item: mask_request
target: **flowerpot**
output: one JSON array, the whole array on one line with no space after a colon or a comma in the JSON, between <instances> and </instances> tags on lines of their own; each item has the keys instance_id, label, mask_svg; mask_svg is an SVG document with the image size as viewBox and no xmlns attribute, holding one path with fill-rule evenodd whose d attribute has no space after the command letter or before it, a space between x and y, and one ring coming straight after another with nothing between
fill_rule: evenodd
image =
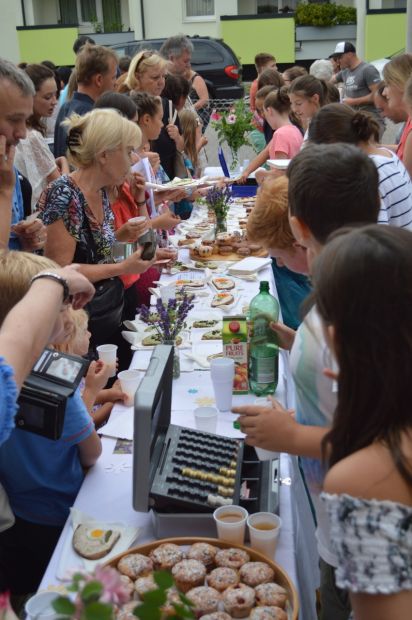
<instances>
[{"instance_id":1,"label":"flowerpot","mask_svg":"<svg viewBox=\"0 0 412 620\"><path fill-rule=\"evenodd\" d=\"M180 358L179 351L174 340L164 340L162 344L171 345L174 347L173 366L173 378L176 379L180 377Z\"/></svg>"}]
</instances>

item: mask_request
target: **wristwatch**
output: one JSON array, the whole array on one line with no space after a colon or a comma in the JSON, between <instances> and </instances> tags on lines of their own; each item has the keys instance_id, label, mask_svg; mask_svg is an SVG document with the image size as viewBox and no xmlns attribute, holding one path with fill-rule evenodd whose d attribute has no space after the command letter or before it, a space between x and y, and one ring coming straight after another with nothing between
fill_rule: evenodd
<instances>
[{"instance_id":1,"label":"wristwatch","mask_svg":"<svg viewBox=\"0 0 412 620\"><path fill-rule=\"evenodd\" d=\"M36 280L43 278L50 279L54 280L61 284L63 288L63 303L65 304L69 303L70 299L70 295L69 288L68 284L65 278L58 274L52 272L43 272L36 275L32 277L31 282L32 284Z\"/></svg>"}]
</instances>

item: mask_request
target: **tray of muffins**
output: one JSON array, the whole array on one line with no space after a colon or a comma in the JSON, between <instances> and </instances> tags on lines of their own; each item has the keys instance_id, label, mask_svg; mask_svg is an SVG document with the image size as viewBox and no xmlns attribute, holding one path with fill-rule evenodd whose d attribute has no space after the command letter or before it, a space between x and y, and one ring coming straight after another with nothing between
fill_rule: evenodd
<instances>
[{"instance_id":1,"label":"tray of muffins","mask_svg":"<svg viewBox=\"0 0 412 620\"><path fill-rule=\"evenodd\" d=\"M195 617L204 620L230 620L234 618L247 618L251 620L297 620L299 609L297 592L288 574L275 562L253 549L214 538L202 538L180 537L159 540L132 548L107 562L122 575L122 579L130 589L132 600L117 611L117 620L132 620L136 618L133 614L133 609L143 601L146 594L157 587L152 574L157 570L165 570L171 572L176 586L169 589L162 617L166 618L174 614L173 602L179 603L179 592L184 594L192 603Z\"/></svg>"},{"instance_id":2,"label":"tray of muffins","mask_svg":"<svg viewBox=\"0 0 412 620\"><path fill-rule=\"evenodd\" d=\"M250 243L245 235L240 231L236 231L232 233L220 233L215 240L208 240L204 239L198 244L190 249L190 258L197 261L238 261L249 256L266 257L269 253L258 244Z\"/></svg>"}]
</instances>

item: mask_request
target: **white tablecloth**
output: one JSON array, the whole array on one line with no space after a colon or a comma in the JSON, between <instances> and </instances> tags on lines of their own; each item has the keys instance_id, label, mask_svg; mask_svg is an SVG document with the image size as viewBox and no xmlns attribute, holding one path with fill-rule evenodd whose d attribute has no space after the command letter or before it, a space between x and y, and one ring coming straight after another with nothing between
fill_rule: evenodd
<instances>
[{"instance_id":1,"label":"white tablecloth","mask_svg":"<svg viewBox=\"0 0 412 620\"><path fill-rule=\"evenodd\" d=\"M282 453L280 468L282 483L280 487L280 515L282 519L282 529L275 559L288 573L298 589L301 607L300 620L316 620L315 590L319 585L314 525L306 494L300 474L296 458ZM132 456L127 454L112 454L117 440L103 436L103 454L97 463L88 473L75 502L75 508L101 521L114 522L120 521L141 528L137 544L142 544L155 538L151 513L137 513L132 508ZM174 393L172 407L172 423L183 426L194 427L193 406L198 406L197 399L213 398L212 385L208 371L183 372L178 380L174 380ZM57 582L57 575L77 560L71 548L71 525L67 522L42 581L41 589ZM276 396L286 407L293 407L293 386L288 367L288 355L283 351L280 357L279 384ZM241 433L233 428L234 415L228 412L219 414L217 433L228 436L241 437ZM242 298L249 301L258 291L258 282L241 282ZM259 280L270 280L272 292L276 293L272 271L269 267L259 273ZM150 357L149 352L137 351L131 367L142 367L142 356ZM234 403L245 404L254 400L254 395L234 396ZM116 404L111 416L124 415L127 408ZM193 531L188 530L187 535L202 535L193 524ZM241 301L236 311L240 312L242 305ZM129 408L130 417L134 412Z\"/></svg>"}]
</instances>

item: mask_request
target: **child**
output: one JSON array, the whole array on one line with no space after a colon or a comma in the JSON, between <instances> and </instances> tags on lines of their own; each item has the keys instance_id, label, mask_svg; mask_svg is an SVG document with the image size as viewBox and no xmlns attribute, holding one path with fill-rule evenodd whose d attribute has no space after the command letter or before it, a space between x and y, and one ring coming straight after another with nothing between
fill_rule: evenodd
<instances>
[{"instance_id":1,"label":"child","mask_svg":"<svg viewBox=\"0 0 412 620\"><path fill-rule=\"evenodd\" d=\"M83 383L82 398L94 422L95 428L101 427L109 419L113 406L116 401L124 401L125 397L120 388L119 382L116 382L110 389L103 389L107 383L111 373L111 367L100 360L91 362ZM74 355L83 356L88 354L91 334L88 330L88 314L83 310L74 310L69 307L68 312L72 325L70 335L64 343L54 345L54 349Z\"/></svg>"},{"instance_id":2,"label":"child","mask_svg":"<svg viewBox=\"0 0 412 620\"><path fill-rule=\"evenodd\" d=\"M412 232L385 226L370 226L338 235L324 248L313 269L314 297L321 320L339 369L334 375L338 382L337 406L331 430L325 439L324 447L331 467L325 479L322 497L327 507L331 523L331 533L338 560L336 579L338 587L348 589L356 620L382 619L410 620L412 605L412 425L409 406L412 396L410 365L412 357L412 323L410 310L412 302Z\"/></svg>"},{"instance_id":3,"label":"child","mask_svg":"<svg viewBox=\"0 0 412 620\"><path fill-rule=\"evenodd\" d=\"M202 129L197 115L190 110L183 110L179 113L181 128L184 141L184 148L186 157L189 161L189 172L193 177L198 178L201 174L199 158L199 151L208 143L207 138L202 135Z\"/></svg>"},{"instance_id":4,"label":"child","mask_svg":"<svg viewBox=\"0 0 412 620\"><path fill-rule=\"evenodd\" d=\"M251 112L255 112L256 108L255 102L256 94L258 90L258 79L261 74L264 70L268 68L277 69L276 60L272 54L268 53L258 53L255 57L254 61L257 74L257 78L253 81L250 87L249 95L250 103L250 108Z\"/></svg>"},{"instance_id":5,"label":"child","mask_svg":"<svg viewBox=\"0 0 412 620\"><path fill-rule=\"evenodd\" d=\"M284 324L296 330L301 321L299 308L304 299L309 295L311 289L307 276L308 268L305 248L297 243L293 236L288 219L288 179L283 176L277 179L268 178L258 192L255 205L248 219L247 228L248 239L258 243L267 248L272 259L272 267Z\"/></svg>"},{"instance_id":6,"label":"child","mask_svg":"<svg viewBox=\"0 0 412 620\"><path fill-rule=\"evenodd\" d=\"M329 103L328 98L328 89L324 81L316 78L310 75L306 75L298 78L293 81L289 88L289 95L293 112L299 120L302 126L306 131L303 141L307 141L307 131L311 120L323 105Z\"/></svg>"},{"instance_id":7,"label":"child","mask_svg":"<svg viewBox=\"0 0 412 620\"><path fill-rule=\"evenodd\" d=\"M16 520L14 525L0 534L0 592L9 589L13 595L24 595L36 591L43 575L84 478L84 469L93 466L101 452L101 442L94 428L93 422L77 390L67 401L62 437L54 441L33 433L15 428L7 441L0 446L0 481L6 492ZM0 297L1 317L5 315L25 294L30 286L31 278L45 269L55 269L56 265L53 261L36 255L22 252L7 252L0 255L0 289L8 292ZM54 340L60 342L66 339L72 327L67 307L63 306L59 319L61 330L55 329Z\"/></svg>"},{"instance_id":8,"label":"child","mask_svg":"<svg viewBox=\"0 0 412 620\"><path fill-rule=\"evenodd\" d=\"M310 141L318 144L339 142L357 145L361 149L371 158L377 168L379 176L379 192L382 204L377 223L412 229L412 183L406 168L396 154L386 148L379 145L379 136L380 126L376 120L371 114L361 111L356 111L351 107L344 104L330 104L323 107L312 120L308 136Z\"/></svg>"},{"instance_id":9,"label":"child","mask_svg":"<svg viewBox=\"0 0 412 620\"><path fill-rule=\"evenodd\" d=\"M321 442L331 424L336 404L336 393L330 380L324 376L323 371L328 353L317 308L313 306L296 332L276 323L271 327L277 332L281 347L291 349L291 367L296 389L296 419L292 417L274 400L272 409L251 406L234 408L240 415L241 430L247 434L248 443L271 450L284 451L302 456L302 466L316 512L318 548L321 559L321 595L323 619L345 620L349 617L350 609L344 592L329 588L334 581L334 568L337 562L331 543L325 511L319 500L324 473L321 463ZM291 161L287 173L289 180L288 194L290 223L293 234L298 244L306 248L309 272L315 257L319 255L331 233L343 226L351 224L376 223L379 210L378 175L375 167L369 158L355 146L339 145L311 145L304 149Z\"/></svg>"}]
</instances>

